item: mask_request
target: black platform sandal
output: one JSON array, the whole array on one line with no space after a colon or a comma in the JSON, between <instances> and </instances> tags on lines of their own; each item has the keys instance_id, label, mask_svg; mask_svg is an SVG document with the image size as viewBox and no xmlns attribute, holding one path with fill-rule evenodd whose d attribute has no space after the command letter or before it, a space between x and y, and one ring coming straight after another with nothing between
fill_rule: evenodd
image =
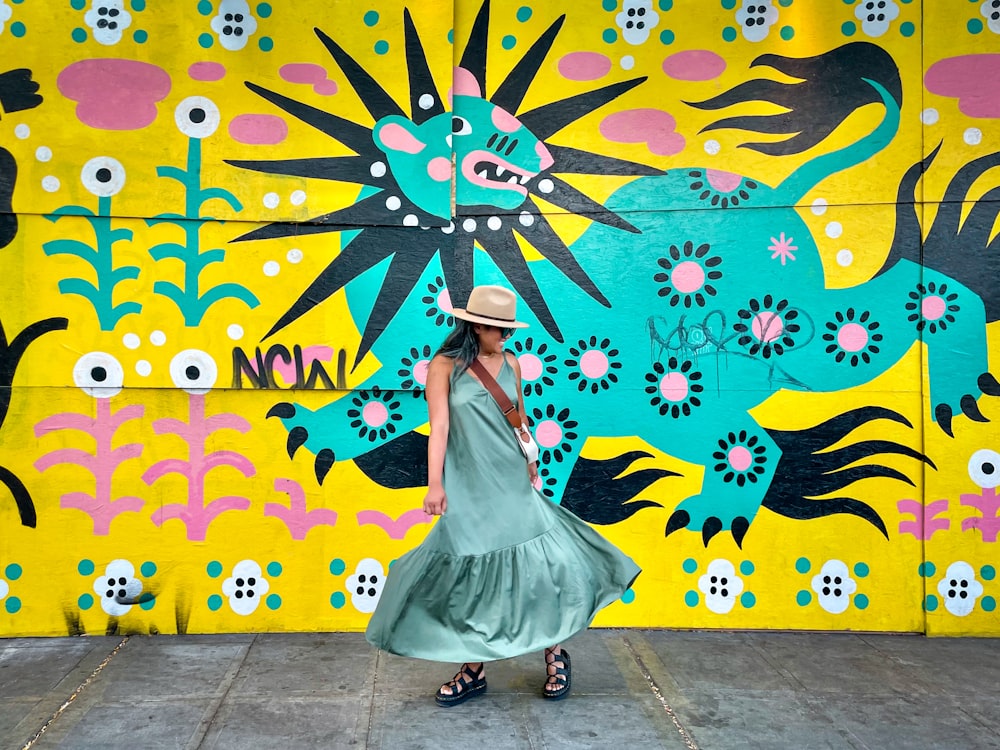
<instances>
[{"instance_id":1,"label":"black platform sandal","mask_svg":"<svg viewBox=\"0 0 1000 750\"><path fill-rule=\"evenodd\" d=\"M544 698L551 700L559 700L564 698L570 693L571 685L571 662L569 652L564 647L557 656L551 649L545 649L545 659L547 667L552 666L555 670L554 674L548 674L542 690ZM559 685L554 689L550 689L549 685Z\"/></svg>"},{"instance_id":2,"label":"black platform sandal","mask_svg":"<svg viewBox=\"0 0 1000 750\"><path fill-rule=\"evenodd\" d=\"M461 667L459 671L452 680L441 687L436 694L435 699L438 705L449 707L457 705L486 692L487 684L484 673L484 668L482 663L477 671L472 670L469 664L465 663ZM451 694L442 692L445 687L451 688Z\"/></svg>"}]
</instances>

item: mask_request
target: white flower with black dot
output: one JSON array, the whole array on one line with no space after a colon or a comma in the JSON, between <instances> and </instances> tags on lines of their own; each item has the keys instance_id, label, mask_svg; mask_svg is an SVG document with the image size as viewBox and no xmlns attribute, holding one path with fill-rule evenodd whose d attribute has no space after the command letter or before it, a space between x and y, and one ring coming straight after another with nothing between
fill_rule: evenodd
<instances>
[{"instance_id":1,"label":"white flower with black dot","mask_svg":"<svg viewBox=\"0 0 1000 750\"><path fill-rule=\"evenodd\" d=\"M137 601L143 590L143 584L135 575L135 569L130 561L118 558L107 565L104 574L94 579L93 588L100 598L102 609L111 616L120 616L126 614Z\"/></svg>"},{"instance_id":2,"label":"white flower with black dot","mask_svg":"<svg viewBox=\"0 0 1000 750\"><path fill-rule=\"evenodd\" d=\"M3 31L6 23L11 17L13 13L12 9L5 3L5 0L0 0L0 35Z\"/></svg>"},{"instance_id":3,"label":"white flower with black dot","mask_svg":"<svg viewBox=\"0 0 1000 750\"><path fill-rule=\"evenodd\" d=\"M232 51L240 50L246 46L248 39L257 29L257 21L251 14L249 6L245 0L221 0L218 13L211 21L211 28L218 36L221 46L225 49Z\"/></svg>"},{"instance_id":4,"label":"white flower with black dot","mask_svg":"<svg viewBox=\"0 0 1000 750\"><path fill-rule=\"evenodd\" d=\"M778 21L779 13L777 8L773 4L772 0L756 0L752 1L744 0L736 15L736 20L745 39L752 42L759 42L764 40L768 35L772 26Z\"/></svg>"},{"instance_id":5,"label":"white flower with black dot","mask_svg":"<svg viewBox=\"0 0 1000 750\"><path fill-rule=\"evenodd\" d=\"M969 615L974 610L977 599L984 591L982 584L977 580L974 569L967 563L963 561L956 561L949 566L944 576L939 582L937 588L944 602L945 607L951 614L962 617Z\"/></svg>"},{"instance_id":6,"label":"white flower with black dot","mask_svg":"<svg viewBox=\"0 0 1000 750\"><path fill-rule=\"evenodd\" d=\"M744 584L741 578L737 576L733 564L725 559L717 559L708 564L706 573L699 578L698 585L705 598L705 603L709 610L718 614L726 614L733 609L736 599L744 590Z\"/></svg>"},{"instance_id":7,"label":"white flower with black dot","mask_svg":"<svg viewBox=\"0 0 1000 750\"><path fill-rule=\"evenodd\" d=\"M223 594L229 598L229 603L234 612L244 616L252 614L258 606L261 599L269 590L270 586L268 581L263 577L261 567L254 560L242 560L235 565L231 576L224 581L222 587Z\"/></svg>"},{"instance_id":8,"label":"white flower with black dot","mask_svg":"<svg viewBox=\"0 0 1000 750\"><path fill-rule=\"evenodd\" d=\"M346 579L345 586L351 596L353 606L359 611L365 613L372 613L375 609L383 589L385 576L383 567L379 561L371 558L366 558L359 561L354 573Z\"/></svg>"},{"instance_id":9,"label":"white flower with black dot","mask_svg":"<svg viewBox=\"0 0 1000 750\"><path fill-rule=\"evenodd\" d=\"M1000 0L984 0L980 7L980 14L987 19L987 25L990 31L1000 35Z\"/></svg>"},{"instance_id":10,"label":"white flower with black dot","mask_svg":"<svg viewBox=\"0 0 1000 750\"><path fill-rule=\"evenodd\" d=\"M863 32L870 37L878 37L886 33L892 21L899 17L899 8L895 0L864 0L855 8L855 16L861 22Z\"/></svg>"},{"instance_id":11,"label":"white flower with black dot","mask_svg":"<svg viewBox=\"0 0 1000 750\"><path fill-rule=\"evenodd\" d=\"M9 585L6 580L0 578L0 600L2 600L8 595L9 591Z\"/></svg>"},{"instance_id":12,"label":"white flower with black dot","mask_svg":"<svg viewBox=\"0 0 1000 750\"><path fill-rule=\"evenodd\" d=\"M632 45L641 45L648 39L652 29L656 27L659 21L659 16L653 9L651 0L623 0L622 9L614 18L616 23L622 31L622 35L626 42Z\"/></svg>"},{"instance_id":13,"label":"white flower with black dot","mask_svg":"<svg viewBox=\"0 0 1000 750\"><path fill-rule=\"evenodd\" d=\"M84 16L84 21L92 30L94 39L100 44L108 46L116 44L122 39L123 31L131 25L131 16L124 6L124 0L93 0L91 7Z\"/></svg>"},{"instance_id":14,"label":"white flower with black dot","mask_svg":"<svg viewBox=\"0 0 1000 750\"><path fill-rule=\"evenodd\" d=\"M203 139L213 134L220 124L221 117L219 109L213 101L201 96L191 96L180 102L175 110L175 123L182 133L194 138Z\"/></svg>"},{"instance_id":15,"label":"white flower with black dot","mask_svg":"<svg viewBox=\"0 0 1000 750\"><path fill-rule=\"evenodd\" d=\"M95 196L102 197L110 197L115 195L123 188L126 178L125 168L117 159L107 156L99 156L89 160L83 167L81 171L81 180L86 189Z\"/></svg>"},{"instance_id":16,"label":"white flower with black dot","mask_svg":"<svg viewBox=\"0 0 1000 750\"><path fill-rule=\"evenodd\" d=\"M850 597L857 591L857 584L851 576L847 565L839 560L829 560L822 567L819 573L812 578L812 587L816 594L821 607L828 612L835 614L843 613L850 605Z\"/></svg>"}]
</instances>

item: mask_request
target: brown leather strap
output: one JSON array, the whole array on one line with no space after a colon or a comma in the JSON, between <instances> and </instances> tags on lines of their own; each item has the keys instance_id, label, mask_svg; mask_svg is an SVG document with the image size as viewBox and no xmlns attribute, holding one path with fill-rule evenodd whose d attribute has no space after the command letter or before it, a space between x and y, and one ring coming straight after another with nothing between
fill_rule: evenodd
<instances>
[{"instance_id":1,"label":"brown leather strap","mask_svg":"<svg viewBox=\"0 0 1000 750\"><path fill-rule=\"evenodd\" d=\"M521 417L517 409L495 379L478 359L474 359L470 364L470 368L477 376L493 397L508 421L514 429L520 429L522 425Z\"/></svg>"}]
</instances>

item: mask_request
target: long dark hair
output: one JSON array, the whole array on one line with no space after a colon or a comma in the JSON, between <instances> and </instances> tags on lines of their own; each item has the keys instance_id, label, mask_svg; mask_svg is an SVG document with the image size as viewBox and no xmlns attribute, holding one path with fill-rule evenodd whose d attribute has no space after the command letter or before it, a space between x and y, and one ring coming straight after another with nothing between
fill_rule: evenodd
<instances>
[{"instance_id":1,"label":"long dark hair","mask_svg":"<svg viewBox=\"0 0 1000 750\"><path fill-rule=\"evenodd\" d=\"M459 318L455 318L455 327L446 337L435 354L443 355L456 361L457 368L456 375L460 375L468 368L479 352L479 341L473 323Z\"/></svg>"}]
</instances>

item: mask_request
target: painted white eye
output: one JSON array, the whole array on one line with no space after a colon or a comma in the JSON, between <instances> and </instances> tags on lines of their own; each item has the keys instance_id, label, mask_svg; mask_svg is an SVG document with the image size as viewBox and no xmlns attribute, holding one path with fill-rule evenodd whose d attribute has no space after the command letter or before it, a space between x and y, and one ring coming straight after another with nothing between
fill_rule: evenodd
<instances>
[{"instance_id":1,"label":"painted white eye","mask_svg":"<svg viewBox=\"0 0 1000 750\"><path fill-rule=\"evenodd\" d=\"M995 488L1000 485L1000 452L988 449L981 449L972 454L968 464L968 473L973 482L981 488Z\"/></svg>"},{"instance_id":2,"label":"painted white eye","mask_svg":"<svg viewBox=\"0 0 1000 750\"><path fill-rule=\"evenodd\" d=\"M84 355L78 360L73 369L73 377L75 385L92 397L103 399L115 396L122 390L124 379L124 370L119 361L113 355L103 352L91 352Z\"/></svg>"},{"instance_id":3,"label":"painted white eye","mask_svg":"<svg viewBox=\"0 0 1000 750\"><path fill-rule=\"evenodd\" d=\"M205 97L193 96L185 99L175 108L175 122L182 133L191 137L201 139L212 135L220 124L220 112L215 103Z\"/></svg>"},{"instance_id":4,"label":"painted white eye","mask_svg":"<svg viewBox=\"0 0 1000 750\"><path fill-rule=\"evenodd\" d=\"M180 352L174 356L169 367L171 378L175 385L188 393L199 395L207 393L214 385L218 376L217 366L213 358L203 351L191 349Z\"/></svg>"},{"instance_id":5,"label":"painted white eye","mask_svg":"<svg viewBox=\"0 0 1000 750\"><path fill-rule=\"evenodd\" d=\"M98 197L109 197L119 193L125 183L126 175L123 165L117 160L108 156L99 156L88 161L81 170L81 181L87 190Z\"/></svg>"},{"instance_id":6,"label":"painted white eye","mask_svg":"<svg viewBox=\"0 0 1000 750\"><path fill-rule=\"evenodd\" d=\"M471 124L465 118L458 116L452 116L452 133L456 135L466 135L472 132Z\"/></svg>"}]
</instances>

